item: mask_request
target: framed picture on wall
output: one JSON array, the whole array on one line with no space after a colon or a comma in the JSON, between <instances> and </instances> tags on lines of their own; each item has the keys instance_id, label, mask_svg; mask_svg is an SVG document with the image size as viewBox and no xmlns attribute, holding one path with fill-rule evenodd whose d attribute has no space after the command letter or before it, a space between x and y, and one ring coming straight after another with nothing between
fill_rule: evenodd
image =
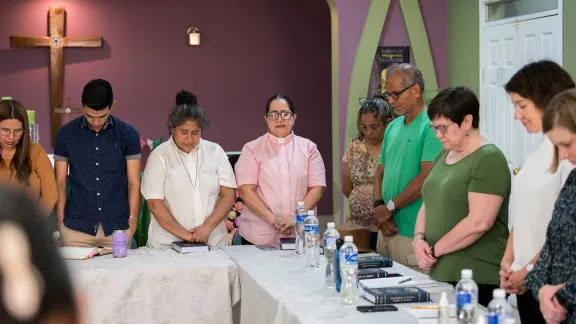
<instances>
[{"instance_id":1,"label":"framed picture on wall","mask_svg":"<svg viewBox=\"0 0 576 324\"><path fill-rule=\"evenodd\" d=\"M410 63L410 46L381 46L378 47L375 60L378 68L379 77L380 81L380 89L384 89L386 80L386 70L389 66L393 64Z\"/></svg>"}]
</instances>

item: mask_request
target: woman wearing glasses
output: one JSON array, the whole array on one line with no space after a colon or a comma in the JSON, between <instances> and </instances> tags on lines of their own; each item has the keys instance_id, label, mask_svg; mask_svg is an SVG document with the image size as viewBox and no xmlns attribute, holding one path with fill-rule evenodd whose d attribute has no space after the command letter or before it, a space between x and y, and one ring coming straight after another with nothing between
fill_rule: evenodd
<instances>
[{"instance_id":1,"label":"woman wearing glasses","mask_svg":"<svg viewBox=\"0 0 576 324\"><path fill-rule=\"evenodd\" d=\"M504 154L479 133L479 101L471 90L461 87L452 87L441 91L432 101L427 111L437 138L443 143L443 150L439 153L422 188L423 203L417 217L414 238L414 250L419 266L425 269L431 269L430 276L436 280L447 282L454 285L461 279L461 269L471 269L478 287L478 302L485 307L491 301L493 290L499 287L499 266L505 249L508 236L508 204L511 182L511 176Z\"/></svg>"},{"instance_id":2,"label":"woman wearing glasses","mask_svg":"<svg viewBox=\"0 0 576 324\"><path fill-rule=\"evenodd\" d=\"M391 110L386 102L380 97L360 98L361 106L358 113L357 123L358 135L349 145L343 158L343 194L349 199L350 209L350 214L347 221L371 230L370 249L376 250L378 234L378 229L373 223L373 187L385 130L387 126L392 120Z\"/></svg>"},{"instance_id":3,"label":"woman wearing glasses","mask_svg":"<svg viewBox=\"0 0 576 324\"><path fill-rule=\"evenodd\" d=\"M147 246L153 248L171 248L174 241L202 242L214 246L223 246L227 244L227 231L224 221L236 199L235 191L236 183L231 165L225 152L219 145L201 138L202 131L209 123L204 116L203 109L198 105L195 97L190 94L180 93L177 97L177 104L169 118L171 138L154 149L147 161L141 187L141 191L153 216L149 229Z\"/></svg>"},{"instance_id":4,"label":"woman wearing glasses","mask_svg":"<svg viewBox=\"0 0 576 324\"><path fill-rule=\"evenodd\" d=\"M294 237L294 212L297 202L303 201L306 209L314 209L322 196L326 186L325 167L319 151L314 143L307 139L294 135L293 128L296 117L294 106L290 98L282 95L275 95L267 101L265 118L268 128L268 133L246 144L238 161L235 166L236 178L239 188L240 195L245 204L239 223L239 231L242 238L243 244L278 244L281 237Z\"/></svg>"},{"instance_id":5,"label":"woman wearing glasses","mask_svg":"<svg viewBox=\"0 0 576 324\"><path fill-rule=\"evenodd\" d=\"M57 200L57 194L54 170L46 152L41 145L30 141L28 117L24 106L16 100L2 100L0 104L0 148L1 152L0 167L0 183L17 186L25 189L40 206L46 218L50 214Z\"/></svg>"}]
</instances>

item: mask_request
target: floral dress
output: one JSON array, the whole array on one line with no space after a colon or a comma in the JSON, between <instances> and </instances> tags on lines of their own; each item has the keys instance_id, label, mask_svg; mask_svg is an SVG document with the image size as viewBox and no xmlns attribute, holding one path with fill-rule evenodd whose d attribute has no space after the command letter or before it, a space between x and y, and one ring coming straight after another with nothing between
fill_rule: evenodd
<instances>
[{"instance_id":1,"label":"floral dress","mask_svg":"<svg viewBox=\"0 0 576 324\"><path fill-rule=\"evenodd\" d=\"M364 140L354 139L350 144L343 158L343 162L349 166L353 188L349 197L350 210L350 214L347 220L352 223L369 229L374 232L377 232L377 228L372 224L373 202L373 184L375 179L375 175L378 163L378 158L373 158L366 148Z\"/></svg>"}]
</instances>

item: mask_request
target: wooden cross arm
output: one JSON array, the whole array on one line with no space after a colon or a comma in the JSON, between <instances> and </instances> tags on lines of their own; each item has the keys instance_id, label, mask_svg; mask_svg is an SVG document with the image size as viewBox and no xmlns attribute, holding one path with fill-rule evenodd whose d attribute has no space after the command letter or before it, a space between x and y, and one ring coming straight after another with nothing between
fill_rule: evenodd
<instances>
[{"instance_id":1,"label":"wooden cross arm","mask_svg":"<svg viewBox=\"0 0 576 324\"><path fill-rule=\"evenodd\" d=\"M45 47L50 46L50 38L48 37L36 37L16 36L11 36L10 39L10 47Z\"/></svg>"},{"instance_id":2,"label":"wooden cross arm","mask_svg":"<svg viewBox=\"0 0 576 324\"><path fill-rule=\"evenodd\" d=\"M63 37L63 46L68 47L85 47L98 48L102 47L103 41L102 37Z\"/></svg>"}]
</instances>

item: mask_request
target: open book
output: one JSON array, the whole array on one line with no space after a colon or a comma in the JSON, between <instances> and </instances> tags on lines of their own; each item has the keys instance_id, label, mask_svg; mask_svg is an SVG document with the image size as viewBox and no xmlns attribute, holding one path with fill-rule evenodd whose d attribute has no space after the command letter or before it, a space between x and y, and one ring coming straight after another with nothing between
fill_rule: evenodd
<instances>
[{"instance_id":1,"label":"open book","mask_svg":"<svg viewBox=\"0 0 576 324\"><path fill-rule=\"evenodd\" d=\"M436 281L425 277L403 276L399 277L389 277L379 278L364 280L359 280L359 284L364 288L386 288L409 287L426 288L435 287L438 285Z\"/></svg>"},{"instance_id":2,"label":"open book","mask_svg":"<svg viewBox=\"0 0 576 324\"><path fill-rule=\"evenodd\" d=\"M112 249L110 248L81 247L60 247L59 250L62 257L67 260L83 260L91 258L97 255L104 255L112 253Z\"/></svg>"}]
</instances>

